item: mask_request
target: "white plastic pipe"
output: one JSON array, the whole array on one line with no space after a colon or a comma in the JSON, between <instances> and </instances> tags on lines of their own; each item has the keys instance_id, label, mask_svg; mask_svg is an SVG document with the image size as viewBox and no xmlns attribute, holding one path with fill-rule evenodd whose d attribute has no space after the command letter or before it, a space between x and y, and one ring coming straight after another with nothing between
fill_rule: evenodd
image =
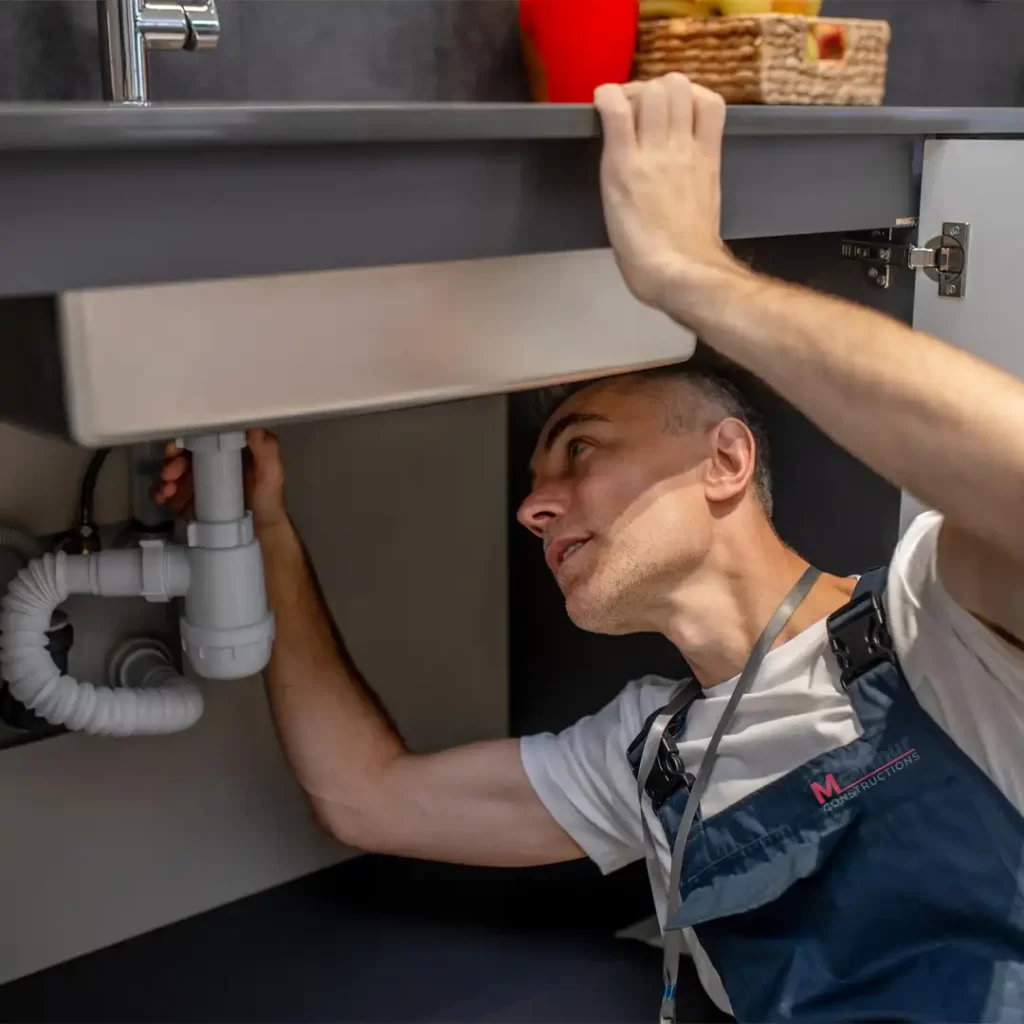
<instances>
[{"instance_id":1,"label":"white plastic pipe","mask_svg":"<svg viewBox=\"0 0 1024 1024\"><path fill-rule=\"evenodd\" d=\"M13 696L50 723L91 734L117 736L172 733L189 728L202 716L203 698L197 687L182 676L164 674L166 682L159 687L136 690L97 686L62 675L46 649L46 632L53 612L72 592L112 595L151 593L155 599L179 596L187 590L189 578L186 554L180 548L150 548L72 556L62 553L35 559L18 575L0 604L0 666Z\"/></svg>"},{"instance_id":2,"label":"white plastic pipe","mask_svg":"<svg viewBox=\"0 0 1024 1024\"><path fill-rule=\"evenodd\" d=\"M247 435L240 431L188 437L179 443L192 452L195 516L187 531L190 580L180 624L183 647L198 675L214 679L244 678L261 672L269 660L274 634L274 617L267 604L261 549L255 537L252 518L244 506L242 455Z\"/></svg>"},{"instance_id":3,"label":"white plastic pipe","mask_svg":"<svg viewBox=\"0 0 1024 1024\"><path fill-rule=\"evenodd\" d=\"M239 430L217 434L186 436L178 445L192 451L195 517L198 522L217 523L239 521L245 518L243 482L242 452L246 444L246 435Z\"/></svg>"}]
</instances>

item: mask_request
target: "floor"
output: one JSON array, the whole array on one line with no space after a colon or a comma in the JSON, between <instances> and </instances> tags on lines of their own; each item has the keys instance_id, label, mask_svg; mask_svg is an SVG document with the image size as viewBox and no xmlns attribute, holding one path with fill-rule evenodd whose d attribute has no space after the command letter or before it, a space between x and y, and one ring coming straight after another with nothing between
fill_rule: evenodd
<instances>
[{"instance_id":1,"label":"floor","mask_svg":"<svg viewBox=\"0 0 1024 1024\"><path fill-rule=\"evenodd\" d=\"M364 857L0 987L0 1019L27 1021L262 1021L467 1022L593 1022L649 1024L656 1019L660 993L660 951L640 941L614 938L614 933L651 912L642 870L628 869L604 880L586 863L526 871L475 869L380 857ZM688 960L680 984L680 1021L725 1020L703 995Z\"/></svg>"}]
</instances>

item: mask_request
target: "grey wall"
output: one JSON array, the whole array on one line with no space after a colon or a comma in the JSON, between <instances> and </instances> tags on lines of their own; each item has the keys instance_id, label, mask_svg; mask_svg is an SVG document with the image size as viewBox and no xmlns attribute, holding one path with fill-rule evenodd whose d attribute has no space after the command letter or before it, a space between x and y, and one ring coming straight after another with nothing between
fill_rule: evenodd
<instances>
[{"instance_id":1,"label":"grey wall","mask_svg":"<svg viewBox=\"0 0 1024 1024\"><path fill-rule=\"evenodd\" d=\"M160 53L152 56L152 85L154 98L168 100L514 100L528 97L519 54L515 0L218 0L224 33L217 51L201 54ZM90 0L8 0L0 5L0 35L6 52L0 66L0 99L88 99L101 97L95 10Z\"/></svg>"},{"instance_id":2,"label":"grey wall","mask_svg":"<svg viewBox=\"0 0 1024 1024\"><path fill-rule=\"evenodd\" d=\"M154 55L152 84L157 100L518 100L526 97L516 26L516 0L219 0L224 32L218 51L199 55L168 53ZM826 0L826 14L888 18L893 26L888 103L910 105L1017 105L1024 96L1024 5L1016 0ZM0 6L0 99L86 99L100 97L95 13L91 0L6 0Z\"/></svg>"},{"instance_id":3,"label":"grey wall","mask_svg":"<svg viewBox=\"0 0 1024 1024\"><path fill-rule=\"evenodd\" d=\"M1017 0L824 0L824 14L888 19L892 32L886 101L887 105L956 106L1016 106L1024 102L1024 4Z\"/></svg>"}]
</instances>

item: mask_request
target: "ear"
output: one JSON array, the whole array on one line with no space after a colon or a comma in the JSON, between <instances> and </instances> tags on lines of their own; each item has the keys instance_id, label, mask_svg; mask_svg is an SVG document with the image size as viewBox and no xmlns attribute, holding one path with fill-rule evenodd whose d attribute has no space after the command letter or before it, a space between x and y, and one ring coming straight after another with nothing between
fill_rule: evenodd
<instances>
[{"instance_id":1,"label":"ear","mask_svg":"<svg viewBox=\"0 0 1024 1024\"><path fill-rule=\"evenodd\" d=\"M751 430L741 421L732 417L721 420L708 433L709 457L706 465L704 482L707 499L713 504L727 503L742 495L750 485L754 473L756 456L756 445Z\"/></svg>"}]
</instances>

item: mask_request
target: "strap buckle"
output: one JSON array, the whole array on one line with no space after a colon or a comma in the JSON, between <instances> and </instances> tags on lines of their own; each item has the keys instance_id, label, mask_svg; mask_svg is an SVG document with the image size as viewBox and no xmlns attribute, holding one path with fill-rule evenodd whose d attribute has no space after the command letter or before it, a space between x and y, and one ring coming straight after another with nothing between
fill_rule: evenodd
<instances>
[{"instance_id":1,"label":"strap buckle","mask_svg":"<svg viewBox=\"0 0 1024 1024\"><path fill-rule=\"evenodd\" d=\"M646 783L645 789L651 801L652 809L656 812L681 788L685 786L687 790L692 786L693 776L686 771L675 745L678 737L667 729L660 743L656 759Z\"/></svg>"},{"instance_id":2,"label":"strap buckle","mask_svg":"<svg viewBox=\"0 0 1024 1024\"><path fill-rule=\"evenodd\" d=\"M845 688L872 669L886 662L896 664L896 659L891 636L886 623L886 616L879 594L868 592L854 599L826 619L830 647L840 667L842 684Z\"/></svg>"},{"instance_id":3,"label":"strap buckle","mask_svg":"<svg viewBox=\"0 0 1024 1024\"><path fill-rule=\"evenodd\" d=\"M642 789L641 796L647 794L656 813L682 786L689 788L693 783L693 776L686 771L677 749L677 744L683 730L689 708L700 695L700 688L691 678L677 692L670 703L649 716L641 732L630 745L627 751L628 762ZM656 737L659 737L655 748L648 750Z\"/></svg>"}]
</instances>

